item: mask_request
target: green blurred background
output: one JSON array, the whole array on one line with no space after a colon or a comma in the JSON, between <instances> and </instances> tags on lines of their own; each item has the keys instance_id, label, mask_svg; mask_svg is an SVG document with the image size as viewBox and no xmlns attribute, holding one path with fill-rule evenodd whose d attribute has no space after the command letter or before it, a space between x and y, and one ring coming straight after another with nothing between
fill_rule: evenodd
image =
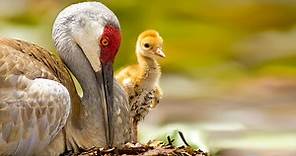
<instances>
[{"instance_id":1,"label":"green blurred background","mask_svg":"<svg viewBox=\"0 0 296 156\"><path fill-rule=\"evenodd\" d=\"M121 22L123 41L115 65L118 70L124 66L136 62L134 51L137 36L144 30L152 28L158 30L164 39L164 49L167 56L161 63L163 73L160 86L164 89L164 97L159 106L151 112L142 124L140 133L142 142L146 142L150 139L165 139L168 134L177 137L176 130L182 131L189 142L193 144L218 155L236 156L259 155L296 155L296 1L290 0L190 0L183 1L155 0L127 0L123 1L107 0L102 0L102 2L115 12ZM17 38L36 43L55 52L51 37L51 28L55 17L61 9L68 5L80 1L74 0L0 0L0 36ZM177 138L176 143L183 144Z\"/></svg>"}]
</instances>

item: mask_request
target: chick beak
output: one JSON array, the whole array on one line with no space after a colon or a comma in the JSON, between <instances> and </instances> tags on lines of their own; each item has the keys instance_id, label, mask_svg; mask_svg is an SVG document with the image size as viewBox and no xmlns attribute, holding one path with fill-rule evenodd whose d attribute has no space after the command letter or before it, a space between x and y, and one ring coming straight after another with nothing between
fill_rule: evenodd
<instances>
[{"instance_id":1,"label":"chick beak","mask_svg":"<svg viewBox=\"0 0 296 156\"><path fill-rule=\"evenodd\" d=\"M161 56L159 57L165 58L166 57L162 49L161 48L157 48L156 53L156 55Z\"/></svg>"}]
</instances>

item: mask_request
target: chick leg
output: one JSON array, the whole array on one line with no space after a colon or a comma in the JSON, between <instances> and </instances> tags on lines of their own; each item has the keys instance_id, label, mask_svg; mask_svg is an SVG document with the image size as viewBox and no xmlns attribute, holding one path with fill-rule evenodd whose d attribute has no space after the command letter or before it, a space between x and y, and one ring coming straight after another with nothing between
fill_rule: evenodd
<instances>
[{"instance_id":1,"label":"chick leg","mask_svg":"<svg viewBox=\"0 0 296 156\"><path fill-rule=\"evenodd\" d=\"M138 121L134 120L133 119L132 128L132 142L136 143L138 140Z\"/></svg>"}]
</instances>

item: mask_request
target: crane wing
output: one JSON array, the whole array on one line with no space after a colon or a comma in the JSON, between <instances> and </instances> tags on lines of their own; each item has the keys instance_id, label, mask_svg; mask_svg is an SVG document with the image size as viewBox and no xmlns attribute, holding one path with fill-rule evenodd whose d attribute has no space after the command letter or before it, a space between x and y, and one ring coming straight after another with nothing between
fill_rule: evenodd
<instances>
[{"instance_id":1,"label":"crane wing","mask_svg":"<svg viewBox=\"0 0 296 156\"><path fill-rule=\"evenodd\" d=\"M6 79L0 78L0 151L0 155L31 155L31 152L41 150L53 139L65 124L70 111L70 97L66 88L58 82L51 80L38 78L38 79L31 80L23 76L12 76Z\"/></svg>"},{"instance_id":2,"label":"crane wing","mask_svg":"<svg viewBox=\"0 0 296 156\"><path fill-rule=\"evenodd\" d=\"M123 144L130 141L131 131L131 117L129 116L130 114L130 108L128 100L128 96L124 90L121 87L115 79L114 82L114 104L115 108L113 108L114 110L114 115L113 119L116 120L112 122L116 123L114 125L114 141L112 141L122 145ZM124 133L121 132L123 131Z\"/></svg>"},{"instance_id":3,"label":"crane wing","mask_svg":"<svg viewBox=\"0 0 296 156\"><path fill-rule=\"evenodd\" d=\"M66 69L60 68L61 64L47 51L35 45L21 41L15 40L0 39L0 155L31 155L31 152L37 149L41 149L50 143L50 142L65 124L71 107L70 102L70 96L68 90L61 84L66 84L59 80L64 77L67 73ZM70 77L66 77L69 81Z\"/></svg>"}]
</instances>

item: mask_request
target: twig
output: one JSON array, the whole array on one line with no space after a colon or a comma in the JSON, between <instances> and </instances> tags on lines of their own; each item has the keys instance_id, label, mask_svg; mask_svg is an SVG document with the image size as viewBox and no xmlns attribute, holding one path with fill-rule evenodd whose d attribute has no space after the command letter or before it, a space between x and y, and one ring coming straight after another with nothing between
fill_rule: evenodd
<instances>
[{"instance_id":1,"label":"twig","mask_svg":"<svg viewBox=\"0 0 296 156\"><path fill-rule=\"evenodd\" d=\"M185 139L185 138L182 132L180 131L178 131L179 135L186 146L190 146Z\"/></svg>"},{"instance_id":2,"label":"twig","mask_svg":"<svg viewBox=\"0 0 296 156\"><path fill-rule=\"evenodd\" d=\"M171 139L169 135L168 137L167 135L168 145L173 146L173 144L172 144L174 141L174 139Z\"/></svg>"}]
</instances>

